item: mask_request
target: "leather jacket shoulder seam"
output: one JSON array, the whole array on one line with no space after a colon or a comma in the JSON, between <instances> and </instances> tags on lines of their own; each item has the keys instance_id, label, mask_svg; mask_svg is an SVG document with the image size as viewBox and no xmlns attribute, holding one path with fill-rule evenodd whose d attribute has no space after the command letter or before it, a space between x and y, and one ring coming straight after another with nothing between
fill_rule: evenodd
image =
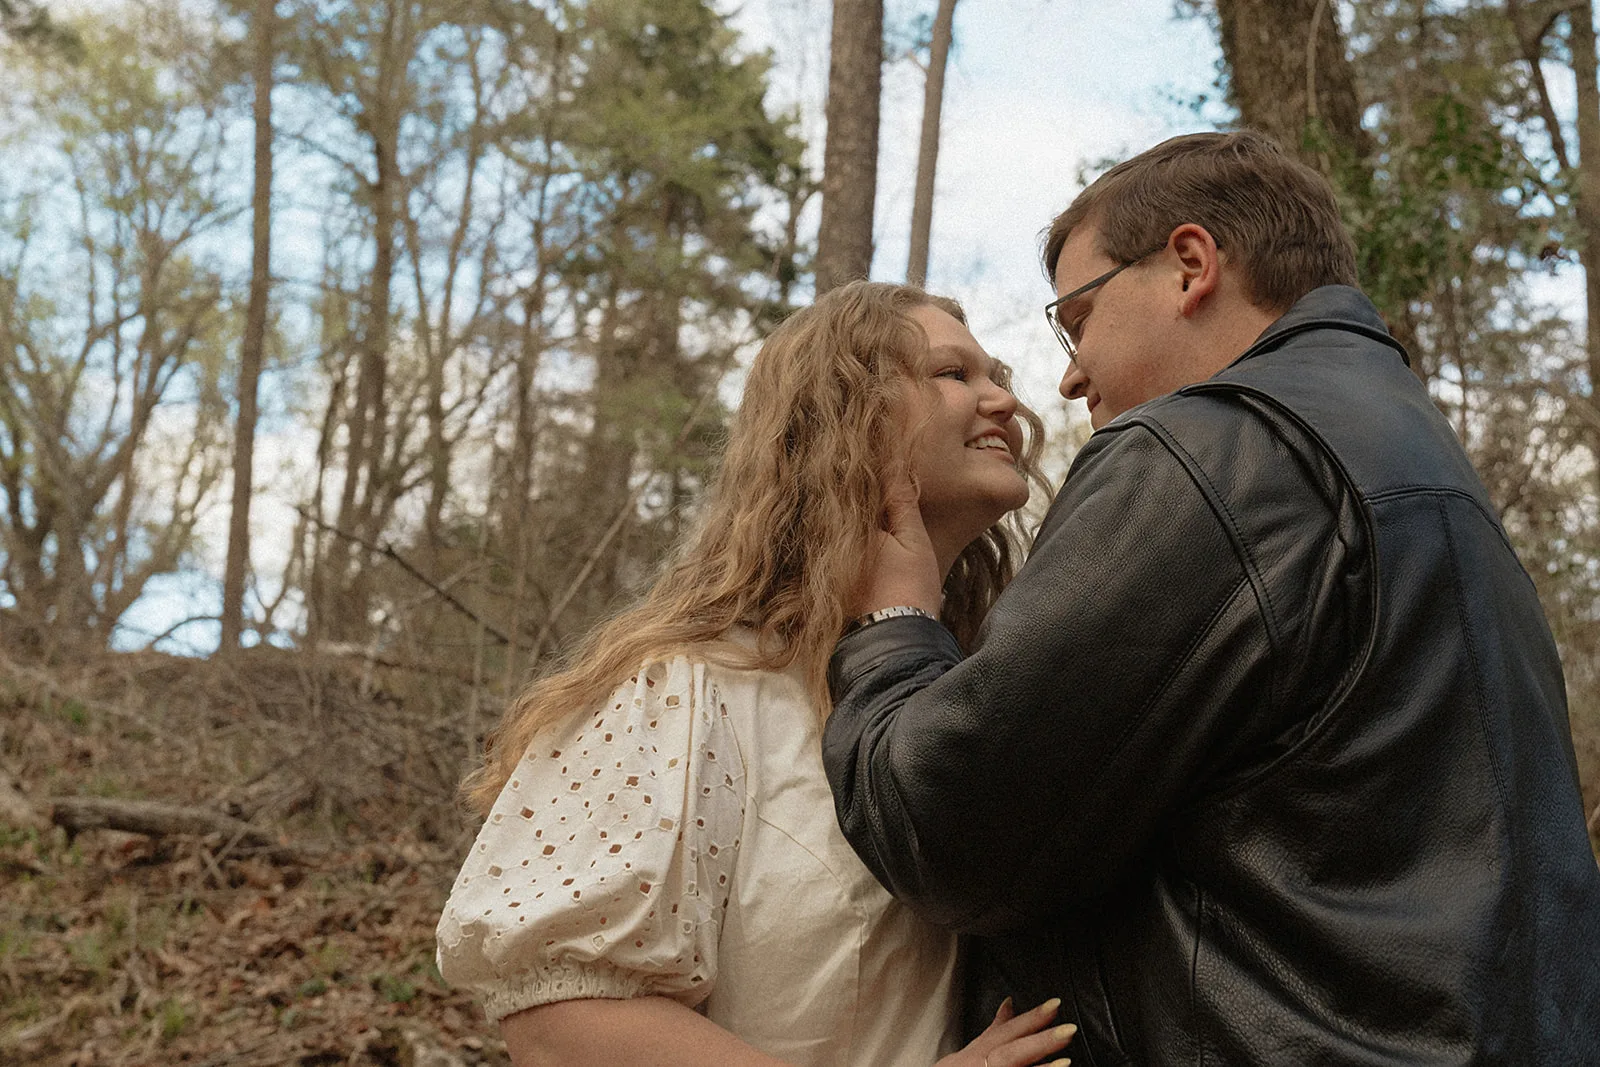
<instances>
[{"instance_id":1,"label":"leather jacket shoulder seam","mask_svg":"<svg viewBox=\"0 0 1600 1067\"><path fill-rule=\"evenodd\" d=\"M1449 548L1448 555L1452 597L1459 624L1468 637L1463 643L1470 668L1475 717L1479 728L1483 733L1484 751L1503 812L1508 805L1508 797L1500 766L1495 757L1495 746L1486 721L1482 665L1478 653L1478 642L1472 636L1472 621L1467 610L1459 559L1450 525L1450 516L1442 500L1435 500L1442 534Z\"/></svg>"},{"instance_id":2,"label":"leather jacket shoulder seam","mask_svg":"<svg viewBox=\"0 0 1600 1067\"><path fill-rule=\"evenodd\" d=\"M1435 497L1446 496L1459 498L1469 503L1490 522L1508 548L1515 550L1505 533L1499 517L1485 507L1482 501L1469 492L1452 486L1430 485L1409 485L1393 487L1373 493L1367 497L1370 504L1414 497Z\"/></svg>"},{"instance_id":3,"label":"leather jacket shoulder seam","mask_svg":"<svg viewBox=\"0 0 1600 1067\"><path fill-rule=\"evenodd\" d=\"M1202 466L1167 427L1155 417L1147 415L1144 419L1153 433L1184 467L1226 532L1256 597L1275 664L1283 647L1274 601L1234 512ZM1273 692L1277 692L1275 668Z\"/></svg>"}]
</instances>

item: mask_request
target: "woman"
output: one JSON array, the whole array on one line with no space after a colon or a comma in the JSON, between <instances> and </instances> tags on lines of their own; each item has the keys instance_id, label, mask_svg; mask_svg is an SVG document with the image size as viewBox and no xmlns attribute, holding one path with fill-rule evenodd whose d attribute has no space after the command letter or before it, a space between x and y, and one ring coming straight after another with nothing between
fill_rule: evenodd
<instances>
[{"instance_id":1,"label":"woman","mask_svg":"<svg viewBox=\"0 0 1600 1067\"><path fill-rule=\"evenodd\" d=\"M962 643L973 642L981 619L1013 570L1014 534L1003 521L1027 501L1040 441L1040 422L1007 391L1007 372L973 340L958 304L908 288L859 281L832 291L776 329L754 362L718 475L695 531L641 604L594 631L563 671L538 681L510 708L466 794L487 819L455 885L438 929L440 973L476 991L505 1034L514 1064L648 1063L928 1067L954 1046L956 940L924 924L880 888L840 835L819 756L820 722L827 712L826 662L848 619L849 596L883 519L889 487L911 481L947 577L942 618ZM1054 1001L1016 1018L1003 1006L993 1025L943 1067L1022 1067L1065 1047L1073 1028L1049 1026ZM1018 416L1032 429L1025 449Z\"/></svg>"}]
</instances>

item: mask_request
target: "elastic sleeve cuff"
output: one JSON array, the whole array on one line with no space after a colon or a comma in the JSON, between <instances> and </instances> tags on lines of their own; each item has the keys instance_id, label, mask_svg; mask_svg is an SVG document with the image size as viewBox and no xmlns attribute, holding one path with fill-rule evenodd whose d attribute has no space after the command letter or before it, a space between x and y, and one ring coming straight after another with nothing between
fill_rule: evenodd
<instances>
[{"instance_id":1,"label":"elastic sleeve cuff","mask_svg":"<svg viewBox=\"0 0 1600 1067\"><path fill-rule=\"evenodd\" d=\"M537 971L525 973L514 980L478 988L478 996L490 1021L495 1022L519 1011L545 1004L578 999L629 999L648 994L643 977L635 972L621 970L602 960L575 964L553 963Z\"/></svg>"}]
</instances>

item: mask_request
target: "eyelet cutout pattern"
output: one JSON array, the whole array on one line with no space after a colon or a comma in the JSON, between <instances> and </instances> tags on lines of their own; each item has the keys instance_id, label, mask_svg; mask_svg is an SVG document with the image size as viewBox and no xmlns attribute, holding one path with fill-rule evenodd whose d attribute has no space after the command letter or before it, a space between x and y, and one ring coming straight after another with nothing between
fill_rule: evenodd
<instances>
[{"instance_id":1,"label":"eyelet cutout pattern","mask_svg":"<svg viewBox=\"0 0 1600 1067\"><path fill-rule=\"evenodd\" d=\"M582 997L674 996L692 1005L705 998L714 982L717 934L726 907L746 808L744 766L719 694L707 681L704 666L682 657L648 665L613 692L603 707L536 741L513 772L461 868L438 928L438 964L446 980L474 988L492 1019L537 1004Z\"/></svg>"}]
</instances>

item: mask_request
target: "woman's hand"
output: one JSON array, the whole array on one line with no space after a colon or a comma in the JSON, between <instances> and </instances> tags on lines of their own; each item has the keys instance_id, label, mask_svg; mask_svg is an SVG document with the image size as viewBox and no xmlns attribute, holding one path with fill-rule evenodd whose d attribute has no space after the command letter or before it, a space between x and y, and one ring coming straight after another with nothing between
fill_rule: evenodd
<instances>
[{"instance_id":1,"label":"woman's hand","mask_svg":"<svg viewBox=\"0 0 1600 1067\"><path fill-rule=\"evenodd\" d=\"M1052 998L1020 1016L1015 1016L1011 999L1007 998L1000 1006L993 1021L986 1030L960 1051L940 1059L935 1067L1028 1067L1046 1056L1065 1048L1077 1031L1075 1024L1050 1025L1061 1002L1058 998ZM1066 1067L1070 1059L1058 1059L1049 1067Z\"/></svg>"}]
</instances>

